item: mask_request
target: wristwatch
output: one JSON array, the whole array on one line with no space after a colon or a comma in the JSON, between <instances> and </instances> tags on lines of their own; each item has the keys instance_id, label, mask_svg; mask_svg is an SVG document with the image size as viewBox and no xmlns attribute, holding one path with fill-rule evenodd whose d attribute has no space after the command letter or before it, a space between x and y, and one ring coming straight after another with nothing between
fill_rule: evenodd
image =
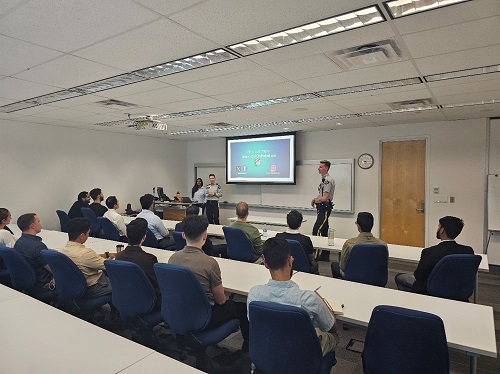
<instances>
[{"instance_id":1,"label":"wristwatch","mask_svg":"<svg viewBox=\"0 0 500 374\"><path fill-rule=\"evenodd\" d=\"M110 258L109 253L110 252L105 252L106 258L107 259L109 259Z\"/></svg>"}]
</instances>

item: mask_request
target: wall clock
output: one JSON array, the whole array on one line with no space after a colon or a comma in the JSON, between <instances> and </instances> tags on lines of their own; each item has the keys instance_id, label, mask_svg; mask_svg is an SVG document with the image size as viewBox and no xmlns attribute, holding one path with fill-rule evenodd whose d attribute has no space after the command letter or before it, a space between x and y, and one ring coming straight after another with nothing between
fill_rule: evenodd
<instances>
[{"instance_id":1,"label":"wall clock","mask_svg":"<svg viewBox=\"0 0 500 374\"><path fill-rule=\"evenodd\" d=\"M367 153L362 153L358 158L357 163L358 161L358 166L363 169L368 169L372 167L374 162L374 159L372 155Z\"/></svg>"}]
</instances>

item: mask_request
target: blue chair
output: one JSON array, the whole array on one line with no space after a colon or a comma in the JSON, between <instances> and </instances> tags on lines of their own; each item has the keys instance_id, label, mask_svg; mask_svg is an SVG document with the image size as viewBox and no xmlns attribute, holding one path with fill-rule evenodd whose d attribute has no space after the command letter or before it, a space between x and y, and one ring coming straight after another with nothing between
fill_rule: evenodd
<instances>
[{"instance_id":1,"label":"blue chair","mask_svg":"<svg viewBox=\"0 0 500 374\"><path fill-rule=\"evenodd\" d=\"M352 248L347 261L345 269L345 275L344 279L360 283L383 287L387 284L388 276L388 251L387 246L379 244L357 244Z\"/></svg>"},{"instance_id":2,"label":"blue chair","mask_svg":"<svg viewBox=\"0 0 500 374\"><path fill-rule=\"evenodd\" d=\"M84 218L88 219L91 223L90 234L91 236L96 237L99 235L101 228L96 215L92 209L83 207L81 209L82 215L83 213Z\"/></svg>"},{"instance_id":3,"label":"blue chair","mask_svg":"<svg viewBox=\"0 0 500 374\"><path fill-rule=\"evenodd\" d=\"M296 240L286 239L290 246L290 253L294 260L292 264L292 270L310 273L311 267L308 259L300 243Z\"/></svg>"},{"instance_id":4,"label":"blue chair","mask_svg":"<svg viewBox=\"0 0 500 374\"><path fill-rule=\"evenodd\" d=\"M41 253L43 257L49 265L55 278L57 292L61 301L65 301L71 303L75 308L77 312L88 312L96 310L106 304L111 304L111 294L100 296L93 298L84 298L87 287L87 283L85 277L75 263L67 256L57 251L49 250L42 250Z\"/></svg>"},{"instance_id":5,"label":"blue chair","mask_svg":"<svg viewBox=\"0 0 500 374\"><path fill-rule=\"evenodd\" d=\"M102 228L103 232L103 238L108 240L119 241L120 241L120 236L118 230L110 220L104 217L97 217L97 221L100 227Z\"/></svg>"},{"instance_id":6,"label":"blue chair","mask_svg":"<svg viewBox=\"0 0 500 374\"><path fill-rule=\"evenodd\" d=\"M62 232L67 232L67 226L69 222L70 219L68 215L65 211L60 210L56 210L60 223L60 227Z\"/></svg>"},{"instance_id":7,"label":"blue chair","mask_svg":"<svg viewBox=\"0 0 500 374\"><path fill-rule=\"evenodd\" d=\"M285 373L289 374L310 373L330 373L331 369L336 363L335 353L332 352L323 357L319 340L308 313L299 307L269 302L254 301L249 304L250 338L249 351L251 360L259 372L266 373Z\"/></svg>"},{"instance_id":8,"label":"blue chair","mask_svg":"<svg viewBox=\"0 0 500 374\"><path fill-rule=\"evenodd\" d=\"M241 229L227 226L223 226L223 230L225 238L227 245L227 252L228 258L239 261L246 262L252 262L253 256L253 246L251 242L246 235Z\"/></svg>"},{"instance_id":9,"label":"blue chair","mask_svg":"<svg viewBox=\"0 0 500 374\"><path fill-rule=\"evenodd\" d=\"M43 291L36 290L35 285L36 287L37 277L35 271L25 258L16 250L12 248L8 248L4 246L0 246L0 254L6 265L9 274L12 287L16 290L24 293L45 302L49 302L57 298L57 294L55 290Z\"/></svg>"},{"instance_id":10,"label":"blue chair","mask_svg":"<svg viewBox=\"0 0 500 374\"><path fill-rule=\"evenodd\" d=\"M131 327L140 330L145 337L145 344L149 345L153 336L153 328L157 325L164 321L159 308L155 308L156 298L156 294L154 288L142 269L136 264L128 261L112 260L105 260L104 264L113 289L112 296L112 303L118 311L121 318Z\"/></svg>"},{"instance_id":11,"label":"blue chair","mask_svg":"<svg viewBox=\"0 0 500 374\"><path fill-rule=\"evenodd\" d=\"M165 321L169 326L172 334L176 336L177 343L180 348L186 347L191 349L196 357L196 366L200 367L204 352L206 347L218 343L234 332L238 330L239 324L237 319L231 320L219 327L207 329L212 316L212 312L210 303L198 280L192 271L183 266L161 263L155 263L154 268L162 295L161 313Z\"/></svg>"},{"instance_id":12,"label":"blue chair","mask_svg":"<svg viewBox=\"0 0 500 374\"><path fill-rule=\"evenodd\" d=\"M481 260L481 256L472 254L452 254L444 257L437 263L431 272L427 280L427 286L428 294L432 296L460 301L468 301L475 289L477 272Z\"/></svg>"},{"instance_id":13,"label":"blue chair","mask_svg":"<svg viewBox=\"0 0 500 374\"><path fill-rule=\"evenodd\" d=\"M409 374L449 374L449 354L443 322L438 316L429 313L393 306L376 306L373 311L368 326L362 358L364 374L373 374L402 373Z\"/></svg>"},{"instance_id":14,"label":"blue chair","mask_svg":"<svg viewBox=\"0 0 500 374\"><path fill-rule=\"evenodd\" d=\"M186 245L186 241L182 236L182 232L176 231L175 232L174 230L173 235L176 245L177 250L182 250Z\"/></svg>"},{"instance_id":15,"label":"blue chair","mask_svg":"<svg viewBox=\"0 0 500 374\"><path fill-rule=\"evenodd\" d=\"M158 241L151 230L148 227L146 234L146 238L144 242L143 241L143 246L153 248L158 248Z\"/></svg>"}]
</instances>

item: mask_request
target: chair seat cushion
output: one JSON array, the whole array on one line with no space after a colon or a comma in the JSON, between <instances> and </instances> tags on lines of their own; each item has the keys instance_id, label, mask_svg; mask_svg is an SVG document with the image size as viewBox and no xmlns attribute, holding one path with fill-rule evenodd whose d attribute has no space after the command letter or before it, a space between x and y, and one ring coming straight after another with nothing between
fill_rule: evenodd
<instances>
[{"instance_id":1,"label":"chair seat cushion","mask_svg":"<svg viewBox=\"0 0 500 374\"><path fill-rule=\"evenodd\" d=\"M75 300L75 302L81 310L89 310L96 309L103 305L112 303L112 297L111 293L109 294L93 298L82 298Z\"/></svg>"},{"instance_id":2,"label":"chair seat cushion","mask_svg":"<svg viewBox=\"0 0 500 374\"><path fill-rule=\"evenodd\" d=\"M186 335L186 340L185 344L191 347L202 347L211 345L216 344L227 337L232 333L238 330L239 326L239 322L236 318L227 322L221 326L212 329L208 329L198 332L192 332Z\"/></svg>"}]
</instances>

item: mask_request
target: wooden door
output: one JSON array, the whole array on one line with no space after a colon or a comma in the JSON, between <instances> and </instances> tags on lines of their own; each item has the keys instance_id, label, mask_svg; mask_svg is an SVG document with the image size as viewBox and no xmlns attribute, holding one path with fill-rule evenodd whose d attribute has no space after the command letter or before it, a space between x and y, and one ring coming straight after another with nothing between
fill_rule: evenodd
<instances>
[{"instance_id":1,"label":"wooden door","mask_svg":"<svg viewBox=\"0 0 500 374\"><path fill-rule=\"evenodd\" d=\"M381 202L381 239L388 243L421 247L425 245L425 166L426 140L414 140L410 141L391 141L382 143L382 175Z\"/></svg>"}]
</instances>

